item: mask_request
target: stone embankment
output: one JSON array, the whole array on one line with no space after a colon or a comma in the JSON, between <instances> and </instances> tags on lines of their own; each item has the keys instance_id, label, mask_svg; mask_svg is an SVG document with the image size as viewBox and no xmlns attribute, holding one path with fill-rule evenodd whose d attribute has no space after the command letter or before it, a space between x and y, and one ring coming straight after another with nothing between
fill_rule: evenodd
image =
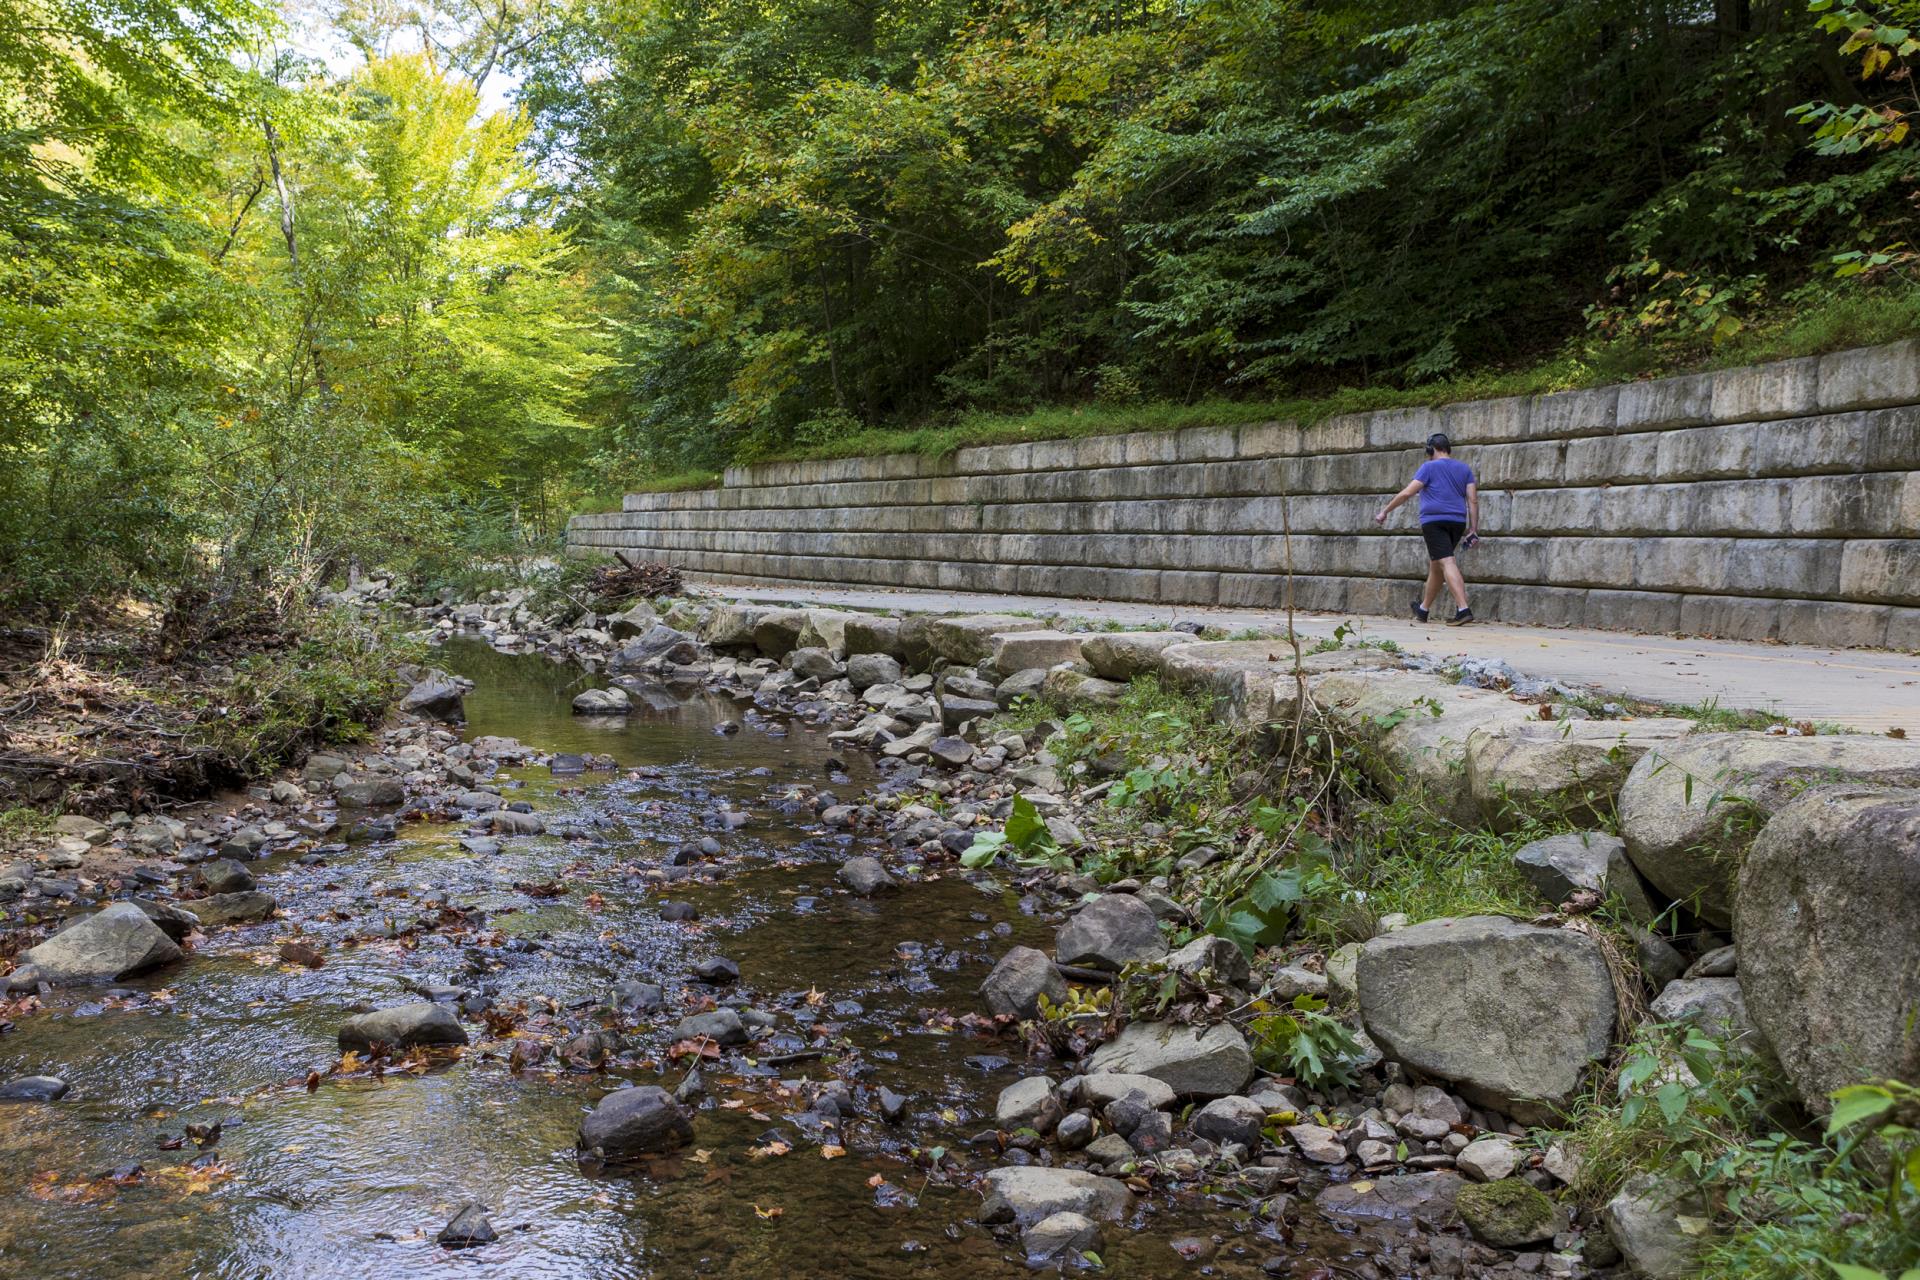
<instances>
[{"instance_id":1,"label":"stone embankment","mask_svg":"<svg viewBox=\"0 0 1920 1280\"><path fill-rule=\"evenodd\" d=\"M1202 605L1279 607L1289 546L1301 609L1400 615L1427 565L1409 526L1376 531L1369 516L1412 475L1429 432L1447 431L1481 478L1485 540L1466 560L1478 615L1498 621L1920 650L1920 340L1742 369L1554 394L1345 415L1306 425L1283 422L965 448L946 458L901 455L730 468L721 489L627 496L622 511L575 517L568 532L574 550L622 550L718 581L884 586Z\"/></svg>"}]
</instances>

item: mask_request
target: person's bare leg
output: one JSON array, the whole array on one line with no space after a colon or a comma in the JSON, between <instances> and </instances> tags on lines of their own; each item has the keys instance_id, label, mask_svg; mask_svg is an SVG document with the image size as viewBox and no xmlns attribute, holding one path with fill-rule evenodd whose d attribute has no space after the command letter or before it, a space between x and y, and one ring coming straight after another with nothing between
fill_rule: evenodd
<instances>
[{"instance_id":1,"label":"person's bare leg","mask_svg":"<svg viewBox=\"0 0 1920 1280\"><path fill-rule=\"evenodd\" d=\"M1429 611L1444 587L1444 579L1439 562L1429 560L1429 571L1422 595L1421 608Z\"/></svg>"},{"instance_id":2,"label":"person's bare leg","mask_svg":"<svg viewBox=\"0 0 1920 1280\"><path fill-rule=\"evenodd\" d=\"M1436 567L1444 576L1445 582L1457 604L1458 609L1464 610L1469 608L1466 585L1462 574L1454 557L1449 557L1437 563Z\"/></svg>"}]
</instances>

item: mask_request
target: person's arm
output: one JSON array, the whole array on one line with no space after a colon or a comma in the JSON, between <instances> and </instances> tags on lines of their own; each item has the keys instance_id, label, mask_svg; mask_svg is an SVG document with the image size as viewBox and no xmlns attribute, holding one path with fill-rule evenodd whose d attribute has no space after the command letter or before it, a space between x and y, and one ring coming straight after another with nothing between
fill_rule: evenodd
<instances>
[{"instance_id":1,"label":"person's arm","mask_svg":"<svg viewBox=\"0 0 1920 1280\"><path fill-rule=\"evenodd\" d=\"M1414 479L1389 501L1374 517L1374 524L1383 525L1390 514L1399 507L1409 501L1422 491L1424 484L1421 480Z\"/></svg>"},{"instance_id":2,"label":"person's arm","mask_svg":"<svg viewBox=\"0 0 1920 1280\"><path fill-rule=\"evenodd\" d=\"M1479 521L1479 511L1477 483L1469 483L1466 489L1466 497L1468 509L1467 536L1477 536Z\"/></svg>"}]
</instances>

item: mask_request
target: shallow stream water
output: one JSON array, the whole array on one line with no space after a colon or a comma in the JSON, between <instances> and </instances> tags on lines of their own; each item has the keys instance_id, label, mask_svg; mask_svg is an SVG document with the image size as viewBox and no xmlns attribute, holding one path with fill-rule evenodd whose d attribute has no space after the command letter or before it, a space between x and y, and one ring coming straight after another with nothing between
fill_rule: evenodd
<instances>
[{"instance_id":1,"label":"shallow stream water","mask_svg":"<svg viewBox=\"0 0 1920 1280\"><path fill-rule=\"evenodd\" d=\"M0 1075L58 1074L73 1087L60 1104L0 1105L0 1274L28 1276L949 1277L1026 1274L1013 1249L977 1225L978 1190L930 1177L911 1152L944 1146L981 1171L1002 1159L967 1147L991 1125L996 1091L1027 1072L1016 1040L979 1038L938 1015L978 1011L977 986L994 959L1015 943L1045 945L1051 934L1007 888L946 876L873 901L838 892L833 872L858 842L782 799L795 783L824 784L830 756L844 759L854 776L832 788L849 801L872 779L868 764L808 726L748 717L740 733L718 732L741 708L697 689L613 725L568 714L583 677L575 668L454 644L441 663L476 679L466 733L510 735L541 751L611 752L621 769L568 777L529 767L500 776L508 797L591 827L590 836L506 839L499 855L475 858L457 844L466 825L405 825L399 839L353 846L316 866L274 857L253 868L286 918L213 932L187 962L132 984L139 999L64 992L0 1037ZM801 1079L831 1076L828 1060L795 1058L775 1066L709 1062L694 1147L641 1173L597 1174L581 1168L572 1148L582 1114L622 1083L679 1084L687 1068L664 1059L672 1026L707 989L685 979L691 964L717 953L739 963L741 997L778 1018L761 1056L827 1049L864 1100L882 1085L912 1098L906 1121L889 1126L870 1103L837 1134L810 1126ZM459 1059L423 1071L308 1078L339 1058L334 1034L356 1005L404 1003L410 982L473 986L557 1029L612 1025L592 1007L626 978L663 984L669 1009L618 1023L630 1050L611 1073L570 1069L555 1057L513 1071L506 1041L465 1018L473 1043ZM1108 1231L1105 1273L1122 1277L1198 1274L1252 1276L1277 1252L1308 1276L1321 1258L1365 1258L1365 1246L1327 1231L1289 1246L1225 1202L1150 1200L1135 1223ZM640 873L706 834L723 841L714 881L650 886ZM433 1237L466 1201L488 1205L499 1242L448 1252ZM298 934L325 948L323 968L283 964L276 947ZM1169 1242L1212 1230L1223 1242L1209 1263L1183 1262ZM216 1144L168 1149L188 1124L223 1124ZM664 898L693 903L699 923L662 921ZM745 828L724 833L716 817L724 801L752 815Z\"/></svg>"}]
</instances>

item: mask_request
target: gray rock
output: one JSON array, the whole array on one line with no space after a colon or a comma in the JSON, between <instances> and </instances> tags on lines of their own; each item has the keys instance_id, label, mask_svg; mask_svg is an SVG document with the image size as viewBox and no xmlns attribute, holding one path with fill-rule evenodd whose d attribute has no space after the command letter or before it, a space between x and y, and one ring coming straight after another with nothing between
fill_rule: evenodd
<instances>
[{"instance_id":1,"label":"gray rock","mask_svg":"<svg viewBox=\"0 0 1920 1280\"><path fill-rule=\"evenodd\" d=\"M789 656L788 661L791 668L796 674L804 678L813 678L825 681L836 679L846 673L846 667L835 659L825 648L808 647L794 650Z\"/></svg>"},{"instance_id":2,"label":"gray rock","mask_svg":"<svg viewBox=\"0 0 1920 1280\"><path fill-rule=\"evenodd\" d=\"M631 698L625 689L617 687L585 690L572 699L571 706L575 714L592 716L627 715L631 709Z\"/></svg>"},{"instance_id":3,"label":"gray rock","mask_svg":"<svg viewBox=\"0 0 1920 1280\"><path fill-rule=\"evenodd\" d=\"M0 1085L0 1101L55 1101L65 1096L69 1087L65 1081L53 1076L36 1075L13 1078Z\"/></svg>"},{"instance_id":4,"label":"gray rock","mask_svg":"<svg viewBox=\"0 0 1920 1280\"><path fill-rule=\"evenodd\" d=\"M876 858L864 856L850 859L843 863L838 870L838 878L856 895L866 897L881 891L897 887L897 882Z\"/></svg>"},{"instance_id":5,"label":"gray rock","mask_svg":"<svg viewBox=\"0 0 1920 1280\"><path fill-rule=\"evenodd\" d=\"M1737 973L1737 948L1731 944L1717 948L1703 955L1687 968L1684 976L1689 979L1734 977Z\"/></svg>"},{"instance_id":6,"label":"gray rock","mask_svg":"<svg viewBox=\"0 0 1920 1280\"><path fill-rule=\"evenodd\" d=\"M1190 1125L1196 1135L1222 1146L1237 1142L1252 1152L1260 1147L1266 1115L1266 1110L1247 1096L1230 1095L1209 1102L1193 1114Z\"/></svg>"},{"instance_id":7,"label":"gray rock","mask_svg":"<svg viewBox=\"0 0 1920 1280\"><path fill-rule=\"evenodd\" d=\"M1628 920L1643 924L1653 920L1658 912L1643 882L1626 855L1625 841L1608 833L1595 831L1551 836L1526 844L1513 855L1517 868L1550 905L1566 902L1578 889L1598 893L1603 901L1615 901Z\"/></svg>"},{"instance_id":8,"label":"gray rock","mask_svg":"<svg viewBox=\"0 0 1920 1280\"><path fill-rule=\"evenodd\" d=\"M1512 1141L1504 1136L1485 1136L1468 1143L1456 1156L1456 1169L1479 1182L1499 1181L1512 1175L1519 1166L1520 1153Z\"/></svg>"},{"instance_id":9,"label":"gray rock","mask_svg":"<svg viewBox=\"0 0 1920 1280\"><path fill-rule=\"evenodd\" d=\"M1056 934L1056 956L1059 962L1116 971L1128 963L1158 959L1166 954L1166 945L1152 910L1133 895L1108 893L1083 906Z\"/></svg>"},{"instance_id":10,"label":"gray rock","mask_svg":"<svg viewBox=\"0 0 1920 1280\"><path fill-rule=\"evenodd\" d=\"M1068 667L1051 669L1042 687L1042 696L1050 705L1069 711L1084 710L1113 705L1126 691L1126 685L1083 674Z\"/></svg>"},{"instance_id":11,"label":"gray rock","mask_svg":"<svg viewBox=\"0 0 1920 1280\"><path fill-rule=\"evenodd\" d=\"M1343 1164L1348 1158L1347 1148L1334 1130L1325 1126L1310 1124L1294 1124L1286 1127L1285 1132L1306 1159L1319 1163L1332 1165Z\"/></svg>"},{"instance_id":12,"label":"gray rock","mask_svg":"<svg viewBox=\"0 0 1920 1280\"><path fill-rule=\"evenodd\" d=\"M1084 1149L1086 1156L1097 1164L1111 1169L1115 1169L1134 1161L1139 1154L1127 1139L1117 1132L1108 1132L1088 1143Z\"/></svg>"},{"instance_id":13,"label":"gray rock","mask_svg":"<svg viewBox=\"0 0 1920 1280\"><path fill-rule=\"evenodd\" d=\"M208 892L218 894L242 892L256 888L256 880L252 873L239 863L229 858L218 858L199 865L196 877Z\"/></svg>"},{"instance_id":14,"label":"gray rock","mask_svg":"<svg viewBox=\"0 0 1920 1280\"><path fill-rule=\"evenodd\" d=\"M1051 1125L1041 1126L1051 1110L1057 1117L1059 1105L1054 1101L1052 1081L1044 1076L1033 1076L1015 1082L1002 1089L996 1102L996 1125L1007 1131L1030 1127L1045 1132Z\"/></svg>"},{"instance_id":15,"label":"gray rock","mask_svg":"<svg viewBox=\"0 0 1920 1280\"><path fill-rule=\"evenodd\" d=\"M1174 1105L1177 1095L1167 1083L1155 1077L1137 1074L1112 1072L1095 1072L1079 1077L1080 1097L1093 1105L1102 1107L1122 1099L1136 1099L1148 1109L1165 1109Z\"/></svg>"},{"instance_id":16,"label":"gray rock","mask_svg":"<svg viewBox=\"0 0 1920 1280\"><path fill-rule=\"evenodd\" d=\"M846 674L850 684L858 692L877 685L896 684L903 676L902 668L896 659L884 653L874 652L861 652L849 657L846 666Z\"/></svg>"},{"instance_id":17,"label":"gray rock","mask_svg":"<svg viewBox=\"0 0 1920 1280\"><path fill-rule=\"evenodd\" d=\"M693 1141L694 1132L691 1114L664 1089L650 1085L624 1088L602 1098L582 1123L577 1146L584 1154L613 1164L642 1156L673 1151Z\"/></svg>"},{"instance_id":18,"label":"gray rock","mask_svg":"<svg viewBox=\"0 0 1920 1280\"><path fill-rule=\"evenodd\" d=\"M973 759L975 752L974 746L961 738L954 736L943 736L933 741L928 748L929 753L936 761L949 768L960 768L965 766Z\"/></svg>"},{"instance_id":19,"label":"gray rock","mask_svg":"<svg viewBox=\"0 0 1920 1280\"><path fill-rule=\"evenodd\" d=\"M730 1008L720 1008L683 1018L674 1030L676 1040L691 1040L710 1039L720 1046L733 1047L748 1044L750 1037L738 1012Z\"/></svg>"},{"instance_id":20,"label":"gray rock","mask_svg":"<svg viewBox=\"0 0 1920 1280\"><path fill-rule=\"evenodd\" d=\"M184 902L180 905L196 917L203 926L210 927L256 922L268 919L275 913L277 903L270 895L256 891L214 894L201 899Z\"/></svg>"},{"instance_id":21,"label":"gray rock","mask_svg":"<svg viewBox=\"0 0 1920 1280\"><path fill-rule=\"evenodd\" d=\"M15 989L29 989L39 981L56 986L96 984L115 981L183 958L182 950L133 902L117 902L65 929L21 955L11 981Z\"/></svg>"},{"instance_id":22,"label":"gray rock","mask_svg":"<svg viewBox=\"0 0 1920 1280\"><path fill-rule=\"evenodd\" d=\"M1080 1170L1031 1166L1013 1166L990 1170L985 1177L990 1191L982 1216L983 1221L1013 1221L1026 1228L1058 1213L1075 1213L1096 1220L1120 1220L1131 1208L1132 1196L1123 1183Z\"/></svg>"},{"instance_id":23,"label":"gray rock","mask_svg":"<svg viewBox=\"0 0 1920 1280\"><path fill-rule=\"evenodd\" d=\"M1098 1250L1101 1243L1100 1229L1096 1222L1082 1214L1074 1212L1059 1212L1048 1216L1027 1229L1021 1238L1030 1264L1038 1264Z\"/></svg>"},{"instance_id":24,"label":"gray rock","mask_svg":"<svg viewBox=\"0 0 1920 1280\"><path fill-rule=\"evenodd\" d=\"M1251 971L1245 956L1238 946L1216 935L1202 934L1166 957L1165 964L1170 971L1179 973L1205 986L1208 982L1225 985L1236 990L1244 990L1251 985Z\"/></svg>"},{"instance_id":25,"label":"gray rock","mask_svg":"<svg viewBox=\"0 0 1920 1280\"><path fill-rule=\"evenodd\" d=\"M1686 964L1676 949L1662 937L1644 928L1629 926L1628 932L1634 943L1636 960L1649 985L1657 991L1681 976Z\"/></svg>"},{"instance_id":26,"label":"gray rock","mask_svg":"<svg viewBox=\"0 0 1920 1280\"><path fill-rule=\"evenodd\" d=\"M129 900L137 906L171 939L177 943L185 939L200 924L199 917L172 902L164 902L145 897L136 897Z\"/></svg>"},{"instance_id":27,"label":"gray rock","mask_svg":"<svg viewBox=\"0 0 1920 1280\"><path fill-rule=\"evenodd\" d=\"M437 1243L448 1248L466 1248L492 1243L499 1237L488 1217L486 1207L476 1202L469 1202L461 1207L436 1237Z\"/></svg>"},{"instance_id":28,"label":"gray rock","mask_svg":"<svg viewBox=\"0 0 1920 1280\"><path fill-rule=\"evenodd\" d=\"M1250 1049L1243 1035L1227 1023L1198 1027L1136 1021L1124 1028L1116 1038L1099 1048L1087 1061L1088 1073L1109 1072L1147 1075L1161 1080L1183 1097L1216 1098L1240 1093L1254 1072Z\"/></svg>"},{"instance_id":29,"label":"gray rock","mask_svg":"<svg viewBox=\"0 0 1920 1280\"><path fill-rule=\"evenodd\" d=\"M424 679L414 684L400 702L400 710L452 723L460 723L465 721L462 686L444 673L434 672Z\"/></svg>"},{"instance_id":30,"label":"gray rock","mask_svg":"<svg viewBox=\"0 0 1920 1280\"><path fill-rule=\"evenodd\" d=\"M423 1001L374 1011L349 1018L338 1030L338 1044L345 1050L364 1051L381 1044L395 1050L423 1046L466 1045L469 1038L454 1014L445 1004Z\"/></svg>"},{"instance_id":31,"label":"gray rock","mask_svg":"<svg viewBox=\"0 0 1920 1280\"><path fill-rule=\"evenodd\" d=\"M969 721L991 717L1000 709L995 701L968 698L948 694L940 696L939 703L942 725L949 730L956 730Z\"/></svg>"},{"instance_id":32,"label":"gray rock","mask_svg":"<svg viewBox=\"0 0 1920 1280\"><path fill-rule=\"evenodd\" d=\"M489 829L498 835L537 835L545 832L545 822L539 815L511 810L500 810L487 815L486 821Z\"/></svg>"},{"instance_id":33,"label":"gray rock","mask_svg":"<svg viewBox=\"0 0 1920 1280\"><path fill-rule=\"evenodd\" d=\"M1765 1042L1749 1016L1739 982L1736 978L1701 978L1672 981L1651 1004L1651 1014L1658 1021L1684 1023L1696 1027L1705 1035L1740 1051L1767 1054Z\"/></svg>"},{"instance_id":34,"label":"gray rock","mask_svg":"<svg viewBox=\"0 0 1920 1280\"><path fill-rule=\"evenodd\" d=\"M1039 950L1026 947L1013 947L995 966L981 986L981 992L990 1011L1023 1019L1035 1018L1038 1013L1038 997L1044 993L1053 1004L1063 1003L1068 993L1067 984L1049 957Z\"/></svg>"},{"instance_id":35,"label":"gray rock","mask_svg":"<svg viewBox=\"0 0 1920 1280\"><path fill-rule=\"evenodd\" d=\"M660 985L634 980L626 980L615 985L610 996L610 1003L618 1010L651 1011L664 1006L664 994Z\"/></svg>"},{"instance_id":36,"label":"gray rock","mask_svg":"<svg viewBox=\"0 0 1920 1280\"><path fill-rule=\"evenodd\" d=\"M879 654L897 658L902 654L901 636L902 622L898 619L850 613L846 616L844 631L845 651L851 655Z\"/></svg>"},{"instance_id":37,"label":"gray rock","mask_svg":"<svg viewBox=\"0 0 1920 1280\"><path fill-rule=\"evenodd\" d=\"M1031 668L1015 672L998 683L994 689L994 701L1001 710L1010 709L1021 700L1040 697L1048 672L1045 668Z\"/></svg>"},{"instance_id":38,"label":"gray rock","mask_svg":"<svg viewBox=\"0 0 1920 1280\"><path fill-rule=\"evenodd\" d=\"M1544 1122L1573 1102L1590 1067L1607 1055L1616 1014L1614 986L1598 942L1585 934L1566 929L1534 928L1497 916L1435 919L1372 940L1362 951L1357 971L1360 1009L1366 1030L1387 1056L1431 1077L1453 1082L1469 1100L1529 1123Z\"/></svg>"},{"instance_id":39,"label":"gray rock","mask_svg":"<svg viewBox=\"0 0 1920 1280\"><path fill-rule=\"evenodd\" d=\"M1456 1194L1456 1209L1475 1238L1496 1248L1513 1249L1550 1239L1564 1227L1564 1216L1542 1192L1522 1179L1508 1179L1501 1181L1475 1184L1460 1189Z\"/></svg>"},{"instance_id":40,"label":"gray rock","mask_svg":"<svg viewBox=\"0 0 1920 1280\"><path fill-rule=\"evenodd\" d=\"M1771 817L1811 785L1852 780L1877 786L1920 787L1920 741L1861 735L1782 736L1748 732L1693 736L1645 755L1630 772L1619 799L1620 826L1632 862L1653 885L1675 901L1694 903L1707 922L1723 927L1733 923L1733 882L1750 844Z\"/></svg>"},{"instance_id":41,"label":"gray rock","mask_svg":"<svg viewBox=\"0 0 1920 1280\"><path fill-rule=\"evenodd\" d=\"M610 665L616 668L631 668L655 661L667 664L683 666L691 665L699 660L700 650L693 637L659 622L639 636L623 645L615 654Z\"/></svg>"},{"instance_id":42,"label":"gray rock","mask_svg":"<svg viewBox=\"0 0 1920 1280\"><path fill-rule=\"evenodd\" d=\"M1455 1202L1459 1191L1469 1184L1457 1174L1448 1171L1396 1175L1329 1186L1316 1197L1315 1205L1330 1216L1388 1222L1416 1222L1431 1227L1445 1226L1456 1218Z\"/></svg>"},{"instance_id":43,"label":"gray rock","mask_svg":"<svg viewBox=\"0 0 1920 1280\"><path fill-rule=\"evenodd\" d=\"M1678 1180L1667 1182L1654 1175L1642 1174L1634 1177L1602 1210L1602 1219L1612 1240L1634 1272L1646 1280L1679 1280L1694 1273L1698 1256L1711 1237L1711 1219L1704 1203Z\"/></svg>"},{"instance_id":44,"label":"gray rock","mask_svg":"<svg viewBox=\"0 0 1920 1280\"><path fill-rule=\"evenodd\" d=\"M996 636L1014 632L1042 630L1046 625L1038 619L986 614L932 620L926 629L926 642L931 652L955 664L971 666L991 657Z\"/></svg>"},{"instance_id":45,"label":"gray rock","mask_svg":"<svg viewBox=\"0 0 1920 1280\"><path fill-rule=\"evenodd\" d=\"M405 801L405 790L398 780L387 777L357 777L335 787L337 803L346 807L370 808L397 805Z\"/></svg>"},{"instance_id":46,"label":"gray rock","mask_svg":"<svg viewBox=\"0 0 1920 1280\"><path fill-rule=\"evenodd\" d=\"M1920 789L1895 790L1843 786L1816 788L1781 808L1753 846L1739 873L1734 927L1739 940L1738 984L1748 1011L1807 1107L1824 1113L1830 1091L1869 1078L1920 1079L1920 1033L1914 1028L1920 1005L1920 831Z\"/></svg>"},{"instance_id":47,"label":"gray rock","mask_svg":"<svg viewBox=\"0 0 1920 1280\"><path fill-rule=\"evenodd\" d=\"M1291 965L1276 969L1267 982L1267 998L1275 1003L1287 1004L1302 994L1324 999L1328 994L1329 982L1326 974L1313 972L1300 965Z\"/></svg>"},{"instance_id":48,"label":"gray rock","mask_svg":"<svg viewBox=\"0 0 1920 1280\"><path fill-rule=\"evenodd\" d=\"M1092 635L1083 639L1080 653L1098 677L1123 682L1157 671L1162 652L1173 645L1194 643L1194 636L1177 630L1161 632L1124 632Z\"/></svg>"}]
</instances>

